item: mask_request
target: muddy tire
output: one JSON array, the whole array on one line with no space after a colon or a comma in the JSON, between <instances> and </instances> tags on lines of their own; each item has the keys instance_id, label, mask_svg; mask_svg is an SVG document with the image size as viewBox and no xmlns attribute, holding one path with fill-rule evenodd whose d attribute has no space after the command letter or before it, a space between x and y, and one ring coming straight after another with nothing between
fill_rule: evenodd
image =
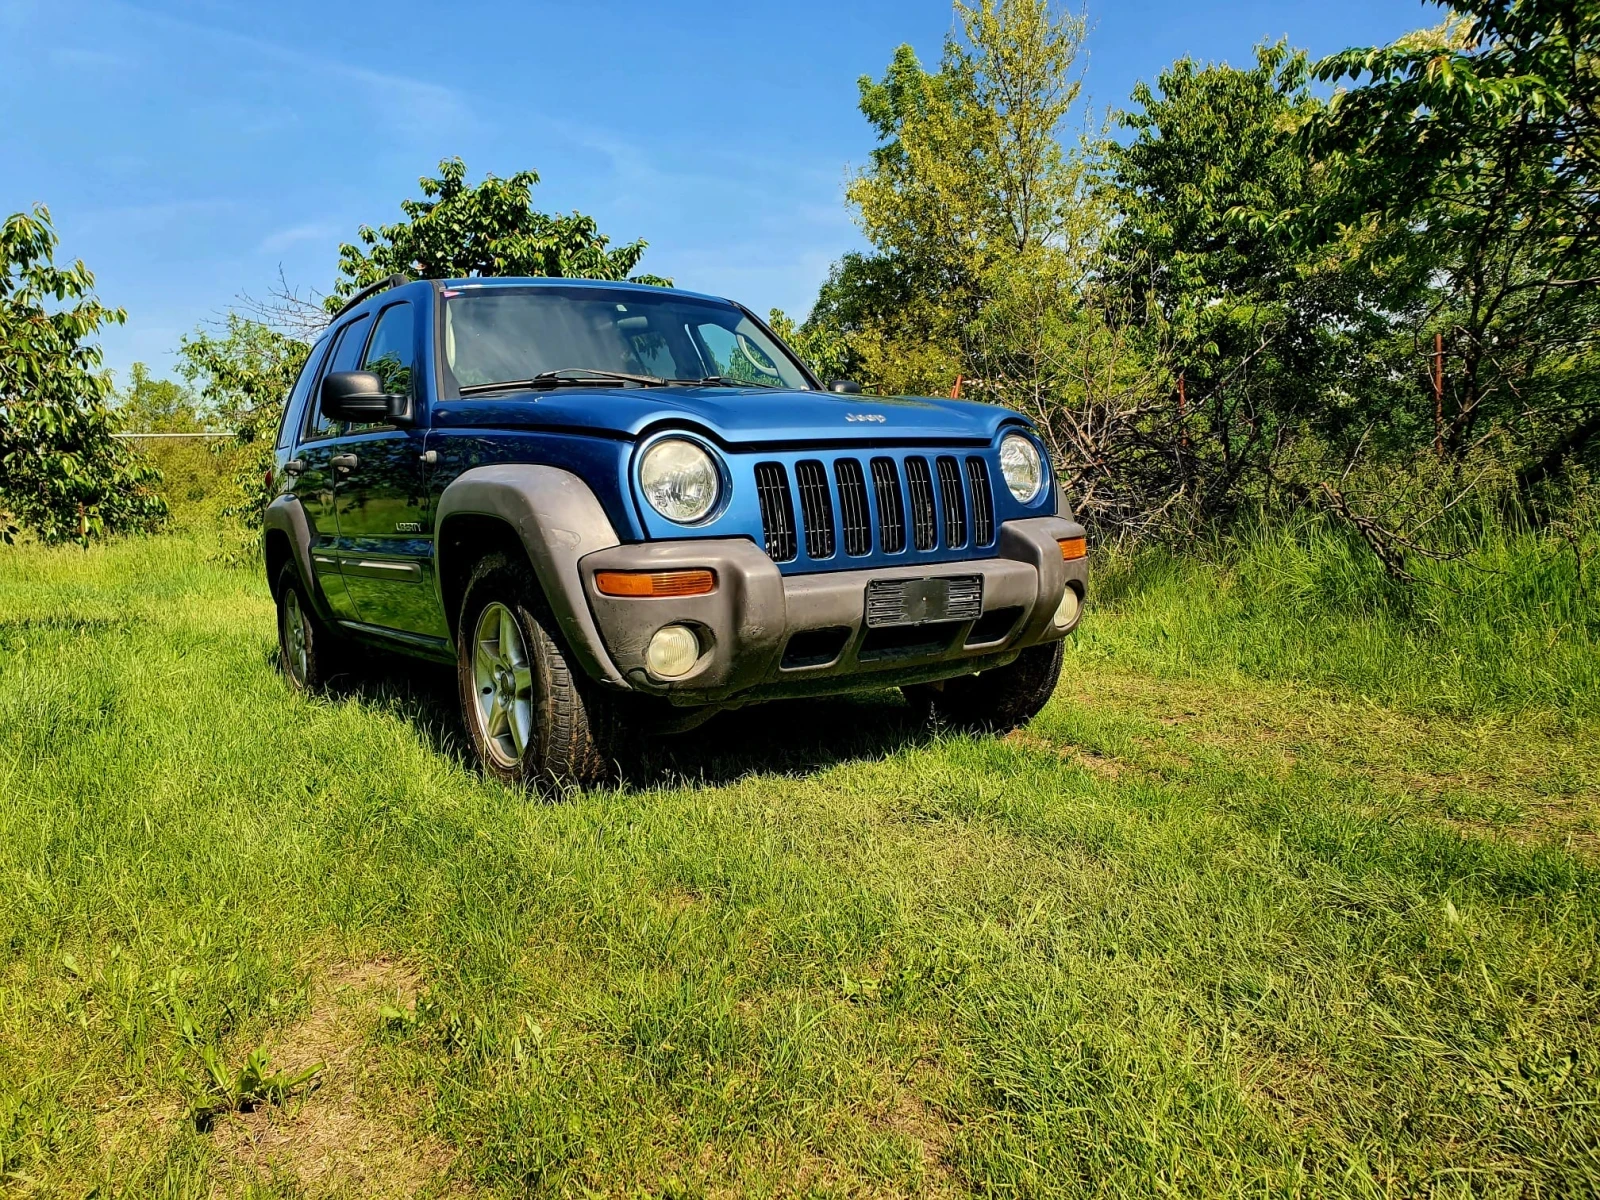
<instances>
[{"instance_id":1,"label":"muddy tire","mask_svg":"<svg viewBox=\"0 0 1600 1200\"><path fill-rule=\"evenodd\" d=\"M311 693L323 692L335 677L347 674L349 666L348 643L317 616L309 601L308 592L294 565L290 562L280 573L276 594L280 670L291 687L297 691Z\"/></svg>"},{"instance_id":2,"label":"muddy tire","mask_svg":"<svg viewBox=\"0 0 1600 1200\"><path fill-rule=\"evenodd\" d=\"M529 567L501 553L480 560L468 582L457 628L457 674L463 720L484 773L507 783L550 794L611 781L618 775L619 704L585 676L566 648Z\"/></svg>"},{"instance_id":3,"label":"muddy tire","mask_svg":"<svg viewBox=\"0 0 1600 1200\"><path fill-rule=\"evenodd\" d=\"M952 726L973 731L1004 733L1025 726L1049 701L1057 685L1063 662L1063 645L1060 641L1023 650L1010 665L933 684L914 685L902 689L913 707Z\"/></svg>"}]
</instances>

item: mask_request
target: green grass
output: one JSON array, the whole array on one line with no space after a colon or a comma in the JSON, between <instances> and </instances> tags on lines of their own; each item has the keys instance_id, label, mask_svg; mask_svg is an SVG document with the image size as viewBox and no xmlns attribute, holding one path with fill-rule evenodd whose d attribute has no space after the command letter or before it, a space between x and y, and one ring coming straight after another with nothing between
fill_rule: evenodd
<instances>
[{"instance_id":1,"label":"green grass","mask_svg":"<svg viewBox=\"0 0 1600 1200\"><path fill-rule=\"evenodd\" d=\"M1275 602L1262 582L1338 570L1279 543L1217 565L1154 564L1123 575L1075 643L1059 695L1027 731L1002 740L948 737L916 727L893 696L749 710L651 753L658 780L542 805L481 780L465 764L447 674L392 662L340 697L296 699L274 674L271 606L254 573L220 566L199 542L166 537L82 551L0 550L0 1187L24 1195L859 1195L1578 1194L1600 1190L1600 759L1591 628L1486 660L1480 639L1384 602L1358 618L1331 604ZM316 1088L198 1121L219 1096L206 1054L230 1080L259 1049L286 1080L321 1062Z\"/></svg>"},{"instance_id":2,"label":"green grass","mask_svg":"<svg viewBox=\"0 0 1600 1200\"><path fill-rule=\"evenodd\" d=\"M1462 559L1412 563L1421 583L1402 587L1385 578L1374 557L1355 537L1314 518L1271 526L1187 557L1156 550L1118 559L1099 582L1098 593L1116 609L1117 619L1089 626L1085 639L1095 651L1137 668L1169 674L1240 675L1314 684L1407 710L1475 717L1535 710L1583 720L1600 716L1600 531L1590 531L1581 562L1563 540L1516 531L1510 522L1489 514L1462 547Z\"/></svg>"}]
</instances>

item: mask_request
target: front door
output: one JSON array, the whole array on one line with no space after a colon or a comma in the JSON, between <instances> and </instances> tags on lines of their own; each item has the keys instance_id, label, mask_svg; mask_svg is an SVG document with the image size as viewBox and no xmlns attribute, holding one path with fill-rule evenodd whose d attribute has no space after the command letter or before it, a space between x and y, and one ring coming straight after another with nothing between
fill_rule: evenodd
<instances>
[{"instance_id":1,"label":"front door","mask_svg":"<svg viewBox=\"0 0 1600 1200\"><path fill-rule=\"evenodd\" d=\"M381 424L351 427L340 446L351 465L337 480L337 504L343 579L361 622L378 627L442 638L448 636L439 613L431 578L431 523L424 452L425 429ZM410 301L400 301L381 310L359 367L377 375L385 391L412 397L413 411L420 413L422 391L414 377L419 358L416 308Z\"/></svg>"},{"instance_id":2,"label":"front door","mask_svg":"<svg viewBox=\"0 0 1600 1200\"><path fill-rule=\"evenodd\" d=\"M336 619L358 620L355 604L347 589L340 565L340 533L337 517L336 494L339 478L348 465L344 424L324 416L320 408L320 379L308 399L302 433L293 455L300 468L292 486L315 533L310 553L315 579ZM323 374L356 368L371 319L364 315L337 332Z\"/></svg>"}]
</instances>

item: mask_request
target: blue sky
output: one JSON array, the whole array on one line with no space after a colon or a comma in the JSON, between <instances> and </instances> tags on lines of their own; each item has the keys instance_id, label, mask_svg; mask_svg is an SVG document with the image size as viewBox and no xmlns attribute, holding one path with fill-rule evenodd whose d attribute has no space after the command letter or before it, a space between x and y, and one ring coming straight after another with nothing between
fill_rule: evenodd
<instances>
[{"instance_id":1,"label":"blue sky","mask_svg":"<svg viewBox=\"0 0 1600 1200\"><path fill-rule=\"evenodd\" d=\"M944 0L751 2L409 3L206 0L133 4L99 0L0 0L0 213L43 201L51 207L66 258L82 257L96 274L102 299L128 309L128 325L105 333L106 363L121 373L136 359L166 372L180 334L221 315L241 290L263 295L281 268L291 285L324 289L332 282L340 240L353 240L357 226L396 220L399 202L447 154L465 158L471 179L533 167L543 178L535 202L546 210L591 212L614 240L648 239L643 268L686 286L803 314L834 257L861 242L841 198L846 175L865 160L873 142L855 107L857 77L881 72L898 43L909 42L932 64L952 18ZM1437 10L1413 1L1102 0L1091 9L1085 91L1095 107L1113 105L1179 55L1244 63L1257 40L1285 35L1316 54L1384 41L1437 19Z\"/></svg>"}]
</instances>

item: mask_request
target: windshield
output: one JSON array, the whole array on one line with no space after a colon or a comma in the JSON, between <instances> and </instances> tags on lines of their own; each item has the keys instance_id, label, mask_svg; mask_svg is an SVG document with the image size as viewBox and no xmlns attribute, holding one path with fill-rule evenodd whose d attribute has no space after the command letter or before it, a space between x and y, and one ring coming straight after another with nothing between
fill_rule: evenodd
<instances>
[{"instance_id":1,"label":"windshield","mask_svg":"<svg viewBox=\"0 0 1600 1200\"><path fill-rule=\"evenodd\" d=\"M445 359L458 389L529 380L548 372L585 370L647 376L678 382L717 381L739 385L808 389L812 386L792 358L741 311L729 304L660 291L551 286L523 288L493 287L445 290Z\"/></svg>"}]
</instances>

